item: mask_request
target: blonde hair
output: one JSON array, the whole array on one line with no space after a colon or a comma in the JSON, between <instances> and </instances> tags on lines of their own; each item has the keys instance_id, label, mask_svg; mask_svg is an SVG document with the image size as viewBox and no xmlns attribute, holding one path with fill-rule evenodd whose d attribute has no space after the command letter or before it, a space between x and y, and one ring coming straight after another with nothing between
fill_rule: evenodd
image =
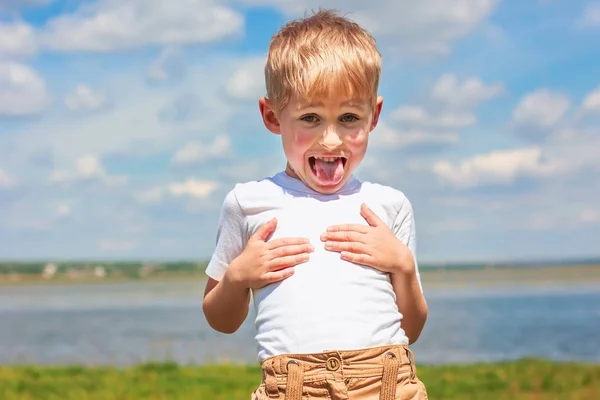
<instances>
[{"instance_id":1,"label":"blonde hair","mask_svg":"<svg viewBox=\"0 0 600 400\"><path fill-rule=\"evenodd\" d=\"M310 102L320 98L326 98L334 94L350 99L360 99L372 101L376 99L381 69L381 56L377 48L375 38L358 24L340 16L334 10L319 10L311 16L286 24L271 40L265 66L265 76L267 96L277 111L281 111L293 97Z\"/></svg>"}]
</instances>

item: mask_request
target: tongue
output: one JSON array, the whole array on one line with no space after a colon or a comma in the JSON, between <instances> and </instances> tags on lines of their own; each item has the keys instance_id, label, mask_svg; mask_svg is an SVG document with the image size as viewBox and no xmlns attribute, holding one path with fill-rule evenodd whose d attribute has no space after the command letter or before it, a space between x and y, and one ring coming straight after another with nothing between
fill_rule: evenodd
<instances>
[{"instance_id":1,"label":"tongue","mask_svg":"<svg viewBox=\"0 0 600 400\"><path fill-rule=\"evenodd\" d=\"M341 158L339 158L334 162L326 162L322 160L318 159L315 160L315 169L317 178L324 184L335 184L341 181L343 176L343 172L344 166Z\"/></svg>"}]
</instances>

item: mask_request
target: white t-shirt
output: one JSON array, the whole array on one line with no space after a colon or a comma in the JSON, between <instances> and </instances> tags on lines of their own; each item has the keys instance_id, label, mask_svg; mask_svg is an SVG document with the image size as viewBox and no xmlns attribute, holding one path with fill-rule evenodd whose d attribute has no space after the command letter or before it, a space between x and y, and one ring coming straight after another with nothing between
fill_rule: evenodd
<instances>
[{"instance_id":1,"label":"white t-shirt","mask_svg":"<svg viewBox=\"0 0 600 400\"><path fill-rule=\"evenodd\" d=\"M271 240L281 237L307 237L315 248L308 262L296 266L294 275L285 280L253 291L252 298L256 312L255 326L259 361L278 354L321 352L327 350L347 350L395 344L407 344L408 340L401 326L402 316L397 307L395 295L388 275L375 269L341 260L339 253L325 250L319 235L330 225L352 223L368 225L359 212L362 201L383 220L414 255L416 243L414 219L411 204L402 192L387 186L360 181L353 177L336 194L324 195L310 189L299 180L281 172L270 178L238 184L227 194L222 207L216 247L206 271L212 279L221 280L230 262L242 252L250 236L263 224L275 216L279 222Z\"/></svg>"}]
</instances>

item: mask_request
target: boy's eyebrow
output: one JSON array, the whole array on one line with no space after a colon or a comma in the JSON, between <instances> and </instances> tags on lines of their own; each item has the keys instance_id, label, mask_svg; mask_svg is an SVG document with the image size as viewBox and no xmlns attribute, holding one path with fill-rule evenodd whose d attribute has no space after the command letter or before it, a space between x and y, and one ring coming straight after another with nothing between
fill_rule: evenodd
<instances>
[{"instance_id":1,"label":"boy's eyebrow","mask_svg":"<svg viewBox=\"0 0 600 400\"><path fill-rule=\"evenodd\" d=\"M312 101L310 102L300 102L297 107L297 110L300 110L313 107L323 107L324 103L321 101ZM343 106L347 106L351 107L360 108L363 106L365 101L360 99L352 99L354 100L349 100L345 101L340 105Z\"/></svg>"}]
</instances>

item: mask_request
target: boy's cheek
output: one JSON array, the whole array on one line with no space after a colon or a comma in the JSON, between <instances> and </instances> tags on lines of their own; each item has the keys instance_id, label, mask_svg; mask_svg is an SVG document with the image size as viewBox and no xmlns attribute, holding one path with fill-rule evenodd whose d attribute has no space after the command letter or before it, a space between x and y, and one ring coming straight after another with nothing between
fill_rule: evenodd
<instances>
[{"instance_id":1,"label":"boy's cheek","mask_svg":"<svg viewBox=\"0 0 600 400\"><path fill-rule=\"evenodd\" d=\"M299 134L288 139L286 145L288 153L297 157L303 158L305 152L313 145L314 138L308 135Z\"/></svg>"},{"instance_id":2,"label":"boy's cheek","mask_svg":"<svg viewBox=\"0 0 600 400\"><path fill-rule=\"evenodd\" d=\"M316 138L314 134L298 132L293 135L293 141L294 145L299 147L302 148L306 147L310 147L312 143Z\"/></svg>"},{"instance_id":3,"label":"boy's cheek","mask_svg":"<svg viewBox=\"0 0 600 400\"><path fill-rule=\"evenodd\" d=\"M349 139L347 143L348 147L354 152L358 152L365 149L367 147L368 141L368 135L364 134L361 134L350 138Z\"/></svg>"}]
</instances>

